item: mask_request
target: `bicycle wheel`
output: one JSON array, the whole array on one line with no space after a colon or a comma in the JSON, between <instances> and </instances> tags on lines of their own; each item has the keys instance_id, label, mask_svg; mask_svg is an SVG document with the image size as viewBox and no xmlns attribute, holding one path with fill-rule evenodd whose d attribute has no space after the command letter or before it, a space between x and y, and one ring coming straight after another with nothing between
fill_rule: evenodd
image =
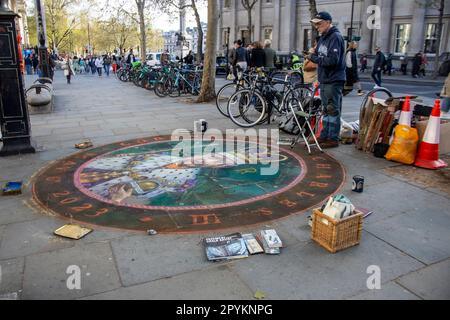
<instances>
[{"instance_id":1,"label":"bicycle wheel","mask_svg":"<svg viewBox=\"0 0 450 320\"><path fill-rule=\"evenodd\" d=\"M166 97L168 94L172 85L170 79L164 79L164 78L156 84L154 90L155 94L159 97Z\"/></svg>"},{"instance_id":2,"label":"bicycle wheel","mask_svg":"<svg viewBox=\"0 0 450 320\"><path fill-rule=\"evenodd\" d=\"M229 83L224 86L220 88L216 96L216 106L221 114L225 116L225 117L229 117L228 110L228 102L231 96L235 93L243 88L240 84L234 83ZM239 117L240 115L238 111L234 116Z\"/></svg>"},{"instance_id":3,"label":"bicycle wheel","mask_svg":"<svg viewBox=\"0 0 450 320\"><path fill-rule=\"evenodd\" d=\"M254 126L258 124L263 120L266 115L267 105L265 100L259 92L252 90L248 89L244 89L234 93L229 99L228 104L227 111L231 120L239 126L244 127L250 127ZM234 116L239 113L239 118Z\"/></svg>"},{"instance_id":4,"label":"bicycle wheel","mask_svg":"<svg viewBox=\"0 0 450 320\"><path fill-rule=\"evenodd\" d=\"M179 79L179 81L177 85L175 82L170 82L173 84L167 89L169 89L168 94L171 97L175 97L173 98L180 97L182 89L184 88L182 86L183 80Z\"/></svg>"}]
</instances>

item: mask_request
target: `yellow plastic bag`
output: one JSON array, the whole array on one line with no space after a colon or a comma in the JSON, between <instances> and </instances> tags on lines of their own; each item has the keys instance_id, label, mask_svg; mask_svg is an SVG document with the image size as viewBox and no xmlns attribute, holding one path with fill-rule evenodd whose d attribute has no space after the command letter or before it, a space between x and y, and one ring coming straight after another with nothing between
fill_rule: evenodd
<instances>
[{"instance_id":1,"label":"yellow plastic bag","mask_svg":"<svg viewBox=\"0 0 450 320\"><path fill-rule=\"evenodd\" d=\"M419 138L418 133L416 128L412 128L406 125L397 125L394 130L394 138L385 157L388 160L399 162L405 164L413 164L415 160Z\"/></svg>"}]
</instances>

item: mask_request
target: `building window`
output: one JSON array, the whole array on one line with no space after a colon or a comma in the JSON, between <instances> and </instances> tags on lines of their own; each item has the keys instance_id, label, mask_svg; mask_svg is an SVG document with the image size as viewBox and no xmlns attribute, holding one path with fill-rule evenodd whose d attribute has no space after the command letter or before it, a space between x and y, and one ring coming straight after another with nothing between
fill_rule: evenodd
<instances>
[{"instance_id":1,"label":"building window","mask_svg":"<svg viewBox=\"0 0 450 320\"><path fill-rule=\"evenodd\" d=\"M403 53L403 54L407 52L407 47L409 43L410 36L411 26L410 24L397 24L396 27L395 49L395 53Z\"/></svg>"},{"instance_id":2,"label":"building window","mask_svg":"<svg viewBox=\"0 0 450 320\"><path fill-rule=\"evenodd\" d=\"M305 51L312 47L312 34L311 29L304 29L303 46L303 50L305 50Z\"/></svg>"},{"instance_id":3,"label":"building window","mask_svg":"<svg viewBox=\"0 0 450 320\"><path fill-rule=\"evenodd\" d=\"M272 28L265 28L264 31L264 40L272 40Z\"/></svg>"},{"instance_id":4,"label":"building window","mask_svg":"<svg viewBox=\"0 0 450 320\"><path fill-rule=\"evenodd\" d=\"M227 44L229 44L229 35L228 28L225 28L223 31L223 46L226 47L227 47Z\"/></svg>"},{"instance_id":5,"label":"building window","mask_svg":"<svg viewBox=\"0 0 450 320\"><path fill-rule=\"evenodd\" d=\"M248 46L246 45L250 44L249 34L248 30L241 30L241 39L243 43L244 46Z\"/></svg>"},{"instance_id":6,"label":"building window","mask_svg":"<svg viewBox=\"0 0 450 320\"><path fill-rule=\"evenodd\" d=\"M425 36L425 42L424 53L436 54L437 38L437 24L428 24L426 25Z\"/></svg>"},{"instance_id":7,"label":"building window","mask_svg":"<svg viewBox=\"0 0 450 320\"><path fill-rule=\"evenodd\" d=\"M232 1L228 0L225 0L224 4L224 8L230 8L231 7L231 3L230 2Z\"/></svg>"}]
</instances>

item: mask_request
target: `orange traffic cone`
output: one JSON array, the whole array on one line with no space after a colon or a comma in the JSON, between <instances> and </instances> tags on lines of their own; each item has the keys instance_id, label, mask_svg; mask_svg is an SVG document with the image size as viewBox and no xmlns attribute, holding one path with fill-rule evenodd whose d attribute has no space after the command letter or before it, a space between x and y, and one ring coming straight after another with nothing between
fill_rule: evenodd
<instances>
[{"instance_id":1,"label":"orange traffic cone","mask_svg":"<svg viewBox=\"0 0 450 320\"><path fill-rule=\"evenodd\" d=\"M437 99L434 106L430 117L428 123L423 139L419 146L418 152L416 157L415 164L416 166L428 169L437 169L447 167L447 163L439 159L440 119L440 101L441 100Z\"/></svg>"},{"instance_id":2,"label":"orange traffic cone","mask_svg":"<svg viewBox=\"0 0 450 320\"><path fill-rule=\"evenodd\" d=\"M410 107L410 98L411 97L407 96L404 101L402 110L400 116L399 120L399 124L408 126L410 127L411 126L411 122L412 114Z\"/></svg>"}]
</instances>

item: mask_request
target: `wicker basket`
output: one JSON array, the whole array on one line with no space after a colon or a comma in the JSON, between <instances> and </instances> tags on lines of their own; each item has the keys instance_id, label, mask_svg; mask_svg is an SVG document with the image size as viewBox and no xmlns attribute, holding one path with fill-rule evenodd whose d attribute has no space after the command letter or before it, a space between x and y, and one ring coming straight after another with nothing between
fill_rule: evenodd
<instances>
[{"instance_id":1,"label":"wicker basket","mask_svg":"<svg viewBox=\"0 0 450 320\"><path fill-rule=\"evenodd\" d=\"M330 252L333 253L359 244L361 238L363 219L363 213L358 211L354 214L341 220L336 220L329 217L324 214L318 209L313 209L312 235L312 239Z\"/></svg>"}]
</instances>

